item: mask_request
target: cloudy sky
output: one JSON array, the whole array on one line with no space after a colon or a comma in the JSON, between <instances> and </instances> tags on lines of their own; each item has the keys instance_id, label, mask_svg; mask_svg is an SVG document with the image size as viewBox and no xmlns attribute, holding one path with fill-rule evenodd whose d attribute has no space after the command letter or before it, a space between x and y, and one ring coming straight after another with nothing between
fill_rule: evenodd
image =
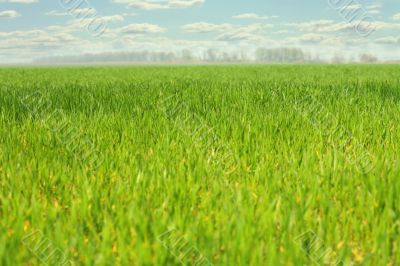
<instances>
[{"instance_id":1,"label":"cloudy sky","mask_svg":"<svg viewBox=\"0 0 400 266\"><path fill-rule=\"evenodd\" d=\"M157 51L173 51L188 49L195 53L200 53L206 49L213 48L227 51L250 52L260 47L270 48L279 47L297 47L322 57L336 56L356 57L361 53L371 53L383 59L400 59L400 2L396 0L312 0L304 1L290 0L107 0L0 0L0 63L25 62L45 56L60 55L72 55L118 51L152 50Z\"/></svg>"}]
</instances>

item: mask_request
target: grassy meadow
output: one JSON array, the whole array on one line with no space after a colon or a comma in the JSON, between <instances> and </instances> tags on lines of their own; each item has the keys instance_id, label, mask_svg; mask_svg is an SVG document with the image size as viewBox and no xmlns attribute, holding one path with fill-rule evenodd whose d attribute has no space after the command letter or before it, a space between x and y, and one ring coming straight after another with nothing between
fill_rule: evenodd
<instances>
[{"instance_id":1,"label":"grassy meadow","mask_svg":"<svg viewBox=\"0 0 400 266\"><path fill-rule=\"evenodd\" d=\"M268 66L187 66L23 68L0 68L0 265L313 265L400 265L400 66L378 65L314 66L272 65Z\"/></svg>"}]
</instances>

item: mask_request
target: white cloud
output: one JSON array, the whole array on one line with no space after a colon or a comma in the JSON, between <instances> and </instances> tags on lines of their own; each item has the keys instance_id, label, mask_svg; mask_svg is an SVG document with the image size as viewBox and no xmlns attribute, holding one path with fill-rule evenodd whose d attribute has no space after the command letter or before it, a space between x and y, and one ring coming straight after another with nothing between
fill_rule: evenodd
<instances>
[{"instance_id":1,"label":"white cloud","mask_svg":"<svg viewBox=\"0 0 400 266\"><path fill-rule=\"evenodd\" d=\"M382 5L378 4L372 4L374 5L370 5L366 7L367 11L367 13L372 14L380 14L381 12Z\"/></svg>"},{"instance_id":2,"label":"white cloud","mask_svg":"<svg viewBox=\"0 0 400 266\"><path fill-rule=\"evenodd\" d=\"M50 16L65 16L70 15L66 12L60 12L55 10L51 10L51 11L45 13L45 15Z\"/></svg>"},{"instance_id":3,"label":"white cloud","mask_svg":"<svg viewBox=\"0 0 400 266\"><path fill-rule=\"evenodd\" d=\"M262 36L255 34L243 31L234 31L236 32L231 32L225 33L217 37L217 40L220 41L228 42L247 41L262 41L264 38Z\"/></svg>"},{"instance_id":4,"label":"white cloud","mask_svg":"<svg viewBox=\"0 0 400 266\"><path fill-rule=\"evenodd\" d=\"M204 22L198 22L200 23L195 23L189 24L182 26L182 29L187 32L192 33L201 33L220 32L225 32L223 31L231 30L234 26L230 24L224 23L226 24L215 24Z\"/></svg>"},{"instance_id":5,"label":"white cloud","mask_svg":"<svg viewBox=\"0 0 400 266\"><path fill-rule=\"evenodd\" d=\"M287 24L298 28L303 31L309 31L318 32L325 31L331 27L335 24L333 20L315 20L311 21L293 24Z\"/></svg>"},{"instance_id":6,"label":"white cloud","mask_svg":"<svg viewBox=\"0 0 400 266\"><path fill-rule=\"evenodd\" d=\"M376 10L370 9L372 10L368 10L367 13L370 14L374 15L382 13L379 11L381 10Z\"/></svg>"},{"instance_id":7,"label":"white cloud","mask_svg":"<svg viewBox=\"0 0 400 266\"><path fill-rule=\"evenodd\" d=\"M180 9L196 7L203 5L204 1L206 0L114 0L114 2L123 4L127 4L130 7L147 10L166 9Z\"/></svg>"},{"instance_id":8,"label":"white cloud","mask_svg":"<svg viewBox=\"0 0 400 266\"><path fill-rule=\"evenodd\" d=\"M81 31L85 29L89 29L94 28L99 24L107 25L106 29L107 27L108 29L108 24L114 22L119 22L124 21L124 17L120 15L113 15L109 16L98 16L87 18L82 18L76 17L72 20L67 23L66 27L72 31ZM63 27L65 26L61 26L61 28Z\"/></svg>"},{"instance_id":9,"label":"white cloud","mask_svg":"<svg viewBox=\"0 0 400 266\"><path fill-rule=\"evenodd\" d=\"M287 30L280 30L273 32L273 34L287 34L291 31Z\"/></svg>"},{"instance_id":10,"label":"white cloud","mask_svg":"<svg viewBox=\"0 0 400 266\"><path fill-rule=\"evenodd\" d=\"M81 23L86 24L86 22L90 23L91 21L92 23L93 19L97 19L108 23L109 22L117 22L124 21L124 17L121 15L112 15L108 16L98 16L90 18L86 18L84 19L78 17L73 21Z\"/></svg>"},{"instance_id":11,"label":"white cloud","mask_svg":"<svg viewBox=\"0 0 400 266\"><path fill-rule=\"evenodd\" d=\"M257 42L265 40L265 36L264 31L273 27L272 25L268 24L252 24L244 26L235 25L224 23L226 24L214 24L203 22L189 24L182 26L183 30L189 33L223 33L216 37L216 41L227 42Z\"/></svg>"},{"instance_id":12,"label":"white cloud","mask_svg":"<svg viewBox=\"0 0 400 266\"><path fill-rule=\"evenodd\" d=\"M87 18L88 16L92 16L97 14L97 12L95 8L89 7L85 7L87 8L81 8L73 9L68 12L62 12L55 10L50 11L46 13L45 14L49 16L64 16L71 15L77 18Z\"/></svg>"},{"instance_id":13,"label":"white cloud","mask_svg":"<svg viewBox=\"0 0 400 266\"><path fill-rule=\"evenodd\" d=\"M393 16L393 20L400 21L400 13L396 14Z\"/></svg>"},{"instance_id":14,"label":"white cloud","mask_svg":"<svg viewBox=\"0 0 400 266\"><path fill-rule=\"evenodd\" d=\"M363 33L372 32L376 30L387 30L400 29L400 24L390 23L385 22L381 21L355 21L347 23L345 22L335 22L331 20L314 20L316 21L303 22L305 23L287 24L297 28L302 31L319 32L342 32L355 31L359 33Z\"/></svg>"},{"instance_id":15,"label":"white cloud","mask_svg":"<svg viewBox=\"0 0 400 266\"><path fill-rule=\"evenodd\" d=\"M157 33L161 33L166 31L166 29L154 24L142 23L144 24L131 24L126 26L119 29L120 32L126 34L138 34Z\"/></svg>"},{"instance_id":16,"label":"white cloud","mask_svg":"<svg viewBox=\"0 0 400 266\"><path fill-rule=\"evenodd\" d=\"M367 6L367 9L379 9L383 6L380 4L375 4Z\"/></svg>"},{"instance_id":17,"label":"white cloud","mask_svg":"<svg viewBox=\"0 0 400 266\"><path fill-rule=\"evenodd\" d=\"M334 36L330 36L319 34L312 33L308 33L303 35L292 37L287 38L288 43L291 44L296 44L315 45L319 45L340 46L344 45L348 43L349 39L345 39L340 37Z\"/></svg>"},{"instance_id":18,"label":"white cloud","mask_svg":"<svg viewBox=\"0 0 400 266\"><path fill-rule=\"evenodd\" d=\"M124 21L124 17L121 15L113 15L109 16L97 16L89 18L77 18L69 20L66 24L58 25L53 25L45 27L44 29L53 32L71 33L70 34L78 32L89 31L89 33L93 33L92 30L96 28L99 24L102 25L107 25L103 28L101 28L101 37L106 36L110 36L115 37L115 32L110 30L109 29L109 23L115 23ZM96 33L98 32L93 32Z\"/></svg>"},{"instance_id":19,"label":"white cloud","mask_svg":"<svg viewBox=\"0 0 400 266\"><path fill-rule=\"evenodd\" d=\"M400 37L389 36L387 37L380 38L374 41L377 43L380 44L393 44L397 45L400 44Z\"/></svg>"},{"instance_id":20,"label":"white cloud","mask_svg":"<svg viewBox=\"0 0 400 266\"><path fill-rule=\"evenodd\" d=\"M240 26L226 23L222 24L215 24L204 22L201 22L197 23L189 24L182 26L182 28L185 32L192 33L203 33L222 32L229 33L226 31L239 31L243 32L252 33L259 31L262 31L273 27L273 25L269 24L252 24L245 26Z\"/></svg>"},{"instance_id":21,"label":"white cloud","mask_svg":"<svg viewBox=\"0 0 400 266\"><path fill-rule=\"evenodd\" d=\"M238 15L232 17L232 18L237 19L253 19L264 20L273 18L277 18L280 16L262 16L255 13L246 13Z\"/></svg>"},{"instance_id":22,"label":"white cloud","mask_svg":"<svg viewBox=\"0 0 400 266\"><path fill-rule=\"evenodd\" d=\"M14 10L7 10L5 11L0 11L0 19L3 18L8 19L13 18L15 18L21 15L16 11Z\"/></svg>"},{"instance_id":23,"label":"white cloud","mask_svg":"<svg viewBox=\"0 0 400 266\"><path fill-rule=\"evenodd\" d=\"M316 43L320 43L326 40L327 37L323 35L319 34L309 33L310 34L305 34L300 36L287 38L290 40L296 41L298 42L314 44Z\"/></svg>"},{"instance_id":24,"label":"white cloud","mask_svg":"<svg viewBox=\"0 0 400 266\"><path fill-rule=\"evenodd\" d=\"M379 4L375 4L369 5L365 7L362 5L351 0L348 4L338 8L339 11L344 13L343 16L356 16L362 12L362 13L367 14L378 14L381 12L380 10L382 6Z\"/></svg>"},{"instance_id":25,"label":"white cloud","mask_svg":"<svg viewBox=\"0 0 400 266\"><path fill-rule=\"evenodd\" d=\"M88 16L96 15L97 13L96 9L89 7L88 8L84 8L76 9L72 10L71 13L72 15L78 18L84 18Z\"/></svg>"},{"instance_id":26,"label":"white cloud","mask_svg":"<svg viewBox=\"0 0 400 266\"><path fill-rule=\"evenodd\" d=\"M362 5L360 4L349 4L347 5L346 5L340 8L340 10L349 11L357 10L362 9Z\"/></svg>"},{"instance_id":27,"label":"white cloud","mask_svg":"<svg viewBox=\"0 0 400 266\"><path fill-rule=\"evenodd\" d=\"M0 48L2 49L13 50L19 53L30 51L31 53L42 52L42 53L46 51L45 48L49 48L53 49L63 47L66 45L76 43L79 39L69 34L65 33L51 33L41 30L31 30L27 31L0 32Z\"/></svg>"}]
</instances>

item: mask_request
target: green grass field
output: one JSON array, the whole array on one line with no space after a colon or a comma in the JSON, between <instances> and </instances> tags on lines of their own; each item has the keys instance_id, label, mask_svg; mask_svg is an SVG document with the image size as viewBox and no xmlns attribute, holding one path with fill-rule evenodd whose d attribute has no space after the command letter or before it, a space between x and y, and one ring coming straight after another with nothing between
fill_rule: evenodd
<instances>
[{"instance_id":1,"label":"green grass field","mask_svg":"<svg viewBox=\"0 0 400 266\"><path fill-rule=\"evenodd\" d=\"M279 66L110 67L50 68L1 68L0 76L0 265L313 265L400 265L400 168L398 155L400 150L400 66Z\"/></svg>"}]
</instances>

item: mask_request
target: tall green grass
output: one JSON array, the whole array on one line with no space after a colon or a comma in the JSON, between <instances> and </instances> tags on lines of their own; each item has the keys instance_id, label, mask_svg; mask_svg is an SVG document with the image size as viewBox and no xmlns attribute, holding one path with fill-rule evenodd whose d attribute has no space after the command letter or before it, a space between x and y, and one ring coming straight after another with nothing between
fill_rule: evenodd
<instances>
[{"instance_id":1,"label":"tall green grass","mask_svg":"<svg viewBox=\"0 0 400 266\"><path fill-rule=\"evenodd\" d=\"M398 157L400 148L400 66L311 66L124 67L36 68L2 68L0 74L0 265L20 265L63 264L68 261L75 265L192 265L306 265L339 262L348 265L400 265L400 170ZM81 152L70 145L89 147L101 154L101 163L87 162ZM42 108L39 116L23 100L39 91L38 104L45 101L48 108ZM351 156L366 155L369 161L350 160ZM56 111L62 112L62 117L51 115ZM61 129L63 123L69 127Z\"/></svg>"}]
</instances>

